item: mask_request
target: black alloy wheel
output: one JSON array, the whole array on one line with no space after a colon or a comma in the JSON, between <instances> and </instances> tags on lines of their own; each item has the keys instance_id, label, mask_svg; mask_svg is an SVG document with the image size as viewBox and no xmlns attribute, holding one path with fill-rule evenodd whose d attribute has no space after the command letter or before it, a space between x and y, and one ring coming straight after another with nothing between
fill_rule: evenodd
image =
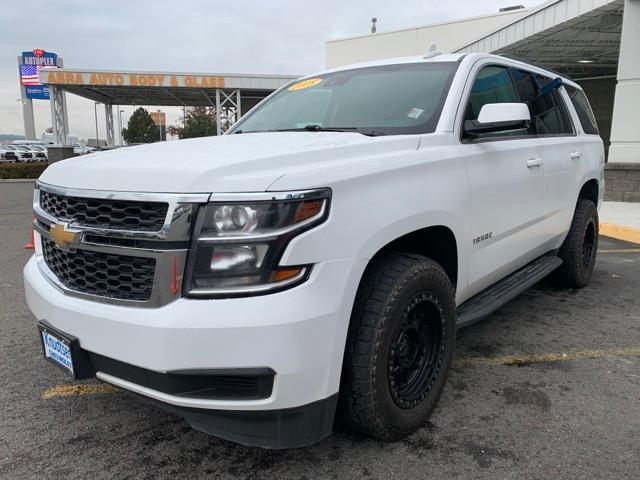
<instances>
[{"instance_id":1,"label":"black alloy wheel","mask_svg":"<svg viewBox=\"0 0 640 480\"><path fill-rule=\"evenodd\" d=\"M396 329L389 353L389 384L392 398L399 407L405 409L410 409L422 402L432 387L442 363L443 350L442 341L444 325L442 320L441 307L437 298L432 294L423 292L415 297L407 306L404 311L403 316Z\"/></svg>"},{"instance_id":2,"label":"black alloy wheel","mask_svg":"<svg viewBox=\"0 0 640 480\"><path fill-rule=\"evenodd\" d=\"M386 441L397 440L423 426L434 409L443 390L454 351L456 323L455 306L455 291L448 275L441 265L431 259L416 254L397 252L374 258L365 272L357 293L350 323L342 371L338 409L338 420L344 425L375 438Z\"/></svg>"}]
</instances>

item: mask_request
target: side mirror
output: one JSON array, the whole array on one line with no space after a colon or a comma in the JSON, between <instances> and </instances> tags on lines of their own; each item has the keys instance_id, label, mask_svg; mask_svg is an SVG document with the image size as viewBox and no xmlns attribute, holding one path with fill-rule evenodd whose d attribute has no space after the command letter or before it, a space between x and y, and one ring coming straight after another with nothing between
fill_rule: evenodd
<instances>
[{"instance_id":1,"label":"side mirror","mask_svg":"<svg viewBox=\"0 0 640 480\"><path fill-rule=\"evenodd\" d=\"M477 120L468 120L464 122L464 126L465 134L471 137L486 133L494 133L512 130L524 129L528 128L531 118L528 106L524 103L496 103L483 105L480 112Z\"/></svg>"}]
</instances>

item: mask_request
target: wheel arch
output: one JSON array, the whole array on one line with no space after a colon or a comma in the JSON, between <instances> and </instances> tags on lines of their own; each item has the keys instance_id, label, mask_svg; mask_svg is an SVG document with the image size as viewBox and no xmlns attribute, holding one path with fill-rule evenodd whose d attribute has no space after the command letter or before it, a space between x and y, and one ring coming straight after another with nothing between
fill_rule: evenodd
<instances>
[{"instance_id":1,"label":"wheel arch","mask_svg":"<svg viewBox=\"0 0 640 480\"><path fill-rule=\"evenodd\" d=\"M583 182L582 186L578 194L578 199L582 199L591 200L598 207L599 195L600 193L599 188L600 188L598 179L592 178Z\"/></svg>"},{"instance_id":2,"label":"wheel arch","mask_svg":"<svg viewBox=\"0 0 640 480\"><path fill-rule=\"evenodd\" d=\"M442 266L454 286L457 284L459 267L458 246L455 234L450 228L444 225L434 225L406 233L396 238L389 241L378 249L370 258L367 267L372 264L373 261L381 256L394 252L400 252L411 253L425 256L432 259ZM366 268L360 280L361 283L367 272Z\"/></svg>"}]
</instances>

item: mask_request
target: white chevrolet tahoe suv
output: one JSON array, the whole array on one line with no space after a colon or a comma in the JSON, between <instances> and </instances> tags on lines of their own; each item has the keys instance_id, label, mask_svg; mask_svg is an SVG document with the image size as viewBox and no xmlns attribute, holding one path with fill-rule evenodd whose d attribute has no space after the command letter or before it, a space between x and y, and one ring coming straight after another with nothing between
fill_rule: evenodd
<instances>
[{"instance_id":1,"label":"white chevrolet tahoe suv","mask_svg":"<svg viewBox=\"0 0 640 480\"><path fill-rule=\"evenodd\" d=\"M598 208L603 195L604 150L590 106L580 86L552 72L497 56L433 54L339 68L291 82L255 107L224 136L154 144L56 162L41 175L34 193L35 254L24 268L25 297L37 321L45 356L78 379L95 377L180 414L195 428L236 442L274 448L308 445L329 435L336 418L356 430L382 440L395 440L424 425L440 397L453 356L456 329L483 318L550 273L563 285L579 289L589 283L597 252Z\"/></svg>"}]
</instances>

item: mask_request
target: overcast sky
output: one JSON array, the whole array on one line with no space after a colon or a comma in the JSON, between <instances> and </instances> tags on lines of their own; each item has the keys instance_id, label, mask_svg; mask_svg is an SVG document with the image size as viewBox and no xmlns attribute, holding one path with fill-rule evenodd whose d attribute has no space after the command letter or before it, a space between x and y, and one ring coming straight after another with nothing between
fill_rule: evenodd
<instances>
[{"instance_id":1,"label":"overcast sky","mask_svg":"<svg viewBox=\"0 0 640 480\"><path fill-rule=\"evenodd\" d=\"M21 110L16 57L21 52L39 48L56 53L64 58L65 66L79 68L232 73L308 74L325 67L325 40L368 33L372 16L378 17L378 31L408 27L471 16L494 13L501 7L520 3L528 7L540 4L543 0L404 0L395 2L387 0L323 0L319 1L249 0L226 1L208 0L1 0L0 5L0 133L24 133ZM68 94L70 133L86 138L95 136L93 102ZM36 133L38 137L51 124L49 102L35 99ZM168 123L175 123L179 114L177 109L170 109ZM100 138L104 138L104 112L99 112ZM125 106L125 122L132 109Z\"/></svg>"}]
</instances>

